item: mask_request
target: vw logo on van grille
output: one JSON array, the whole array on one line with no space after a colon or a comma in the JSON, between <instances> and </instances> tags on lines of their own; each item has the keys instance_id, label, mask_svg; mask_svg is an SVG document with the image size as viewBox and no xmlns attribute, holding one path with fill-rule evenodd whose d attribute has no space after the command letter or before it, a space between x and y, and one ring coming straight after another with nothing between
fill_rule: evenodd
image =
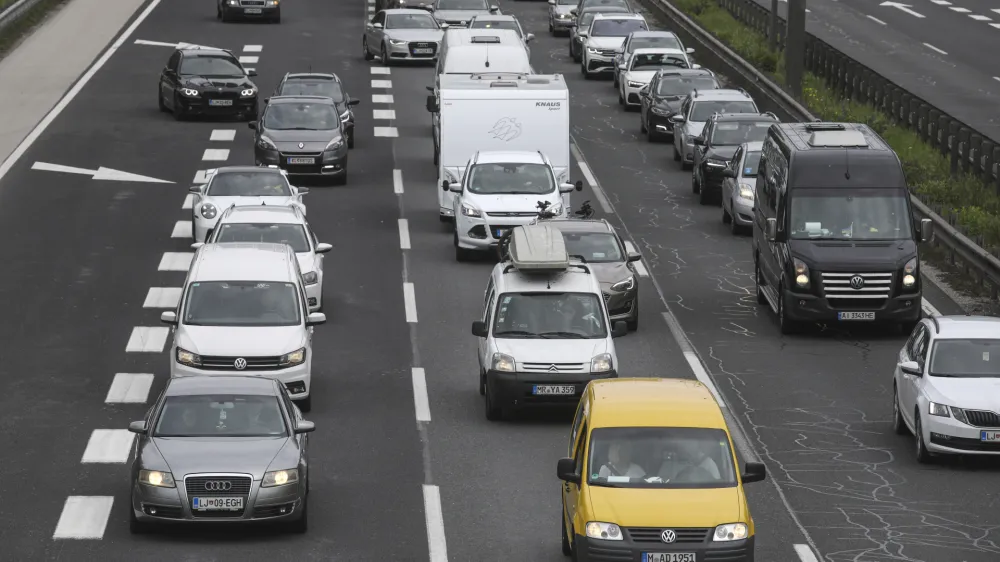
<instances>
[{"instance_id":1,"label":"vw logo on van grille","mask_svg":"<svg viewBox=\"0 0 1000 562\"><path fill-rule=\"evenodd\" d=\"M676 533L672 530L669 529L662 531L660 537L663 543L673 543L676 539Z\"/></svg>"},{"instance_id":2,"label":"vw logo on van grille","mask_svg":"<svg viewBox=\"0 0 1000 562\"><path fill-rule=\"evenodd\" d=\"M234 366L236 370L244 370L247 366L247 362L245 358L237 358L234 362Z\"/></svg>"},{"instance_id":3,"label":"vw logo on van grille","mask_svg":"<svg viewBox=\"0 0 1000 562\"><path fill-rule=\"evenodd\" d=\"M209 491L230 491L232 488L232 483L229 481L206 481L204 484L204 488Z\"/></svg>"},{"instance_id":4,"label":"vw logo on van grille","mask_svg":"<svg viewBox=\"0 0 1000 562\"><path fill-rule=\"evenodd\" d=\"M851 287L856 290L859 290L863 288L865 284L864 278L859 275L856 275L851 278L849 282Z\"/></svg>"}]
</instances>

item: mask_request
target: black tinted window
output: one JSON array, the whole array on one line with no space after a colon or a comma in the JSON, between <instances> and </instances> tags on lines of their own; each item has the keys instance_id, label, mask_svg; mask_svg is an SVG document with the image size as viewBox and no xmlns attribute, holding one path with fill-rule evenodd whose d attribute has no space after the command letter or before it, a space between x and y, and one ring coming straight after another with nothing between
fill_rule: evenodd
<instances>
[{"instance_id":1,"label":"black tinted window","mask_svg":"<svg viewBox=\"0 0 1000 562\"><path fill-rule=\"evenodd\" d=\"M300 95L313 96L321 96L328 97L339 103L344 101L344 93L340 83L334 80L297 80L293 79L285 82L277 95L283 95L296 96Z\"/></svg>"},{"instance_id":2,"label":"black tinted window","mask_svg":"<svg viewBox=\"0 0 1000 562\"><path fill-rule=\"evenodd\" d=\"M209 183L206 194L217 197L254 196L258 197L269 196L291 196L291 190L285 178L280 173L266 172L251 172L229 172L216 174Z\"/></svg>"},{"instance_id":3,"label":"black tinted window","mask_svg":"<svg viewBox=\"0 0 1000 562\"><path fill-rule=\"evenodd\" d=\"M197 326L291 326L299 324L301 308L297 296L297 287L291 283L236 281L193 282L188 290L183 320L185 324Z\"/></svg>"},{"instance_id":4,"label":"black tinted window","mask_svg":"<svg viewBox=\"0 0 1000 562\"><path fill-rule=\"evenodd\" d=\"M180 65L179 74L193 76L240 76L245 74L237 60L230 56L223 55L213 56L187 56L183 58Z\"/></svg>"},{"instance_id":5,"label":"black tinted window","mask_svg":"<svg viewBox=\"0 0 1000 562\"><path fill-rule=\"evenodd\" d=\"M935 344L932 353L930 372L931 376L941 376L971 378L991 378L1000 377L1000 339L972 339L970 340L938 340Z\"/></svg>"},{"instance_id":6,"label":"black tinted window","mask_svg":"<svg viewBox=\"0 0 1000 562\"><path fill-rule=\"evenodd\" d=\"M338 113L333 106L328 103L316 103L302 102L300 103L276 103L269 106L265 112L263 125L266 129L277 130L333 130L341 127Z\"/></svg>"},{"instance_id":7,"label":"black tinted window","mask_svg":"<svg viewBox=\"0 0 1000 562\"><path fill-rule=\"evenodd\" d=\"M263 395L190 395L190 396L167 396L153 435L157 437L280 437L287 435L286 424L276 397Z\"/></svg>"},{"instance_id":8,"label":"black tinted window","mask_svg":"<svg viewBox=\"0 0 1000 562\"><path fill-rule=\"evenodd\" d=\"M590 34L595 37L605 36L618 37L624 37L633 31L646 30L647 28L644 21L633 19L602 19L594 23Z\"/></svg>"}]
</instances>

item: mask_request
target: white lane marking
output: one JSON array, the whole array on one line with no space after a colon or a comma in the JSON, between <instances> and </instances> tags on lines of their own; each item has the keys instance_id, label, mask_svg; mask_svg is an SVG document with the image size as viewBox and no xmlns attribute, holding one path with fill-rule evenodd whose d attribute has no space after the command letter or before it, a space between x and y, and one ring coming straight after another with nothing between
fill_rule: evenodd
<instances>
[{"instance_id":1,"label":"white lane marking","mask_svg":"<svg viewBox=\"0 0 1000 562\"><path fill-rule=\"evenodd\" d=\"M928 43L923 43L925 46L939 53L940 54L945 55L949 54L947 52Z\"/></svg>"},{"instance_id":2,"label":"white lane marking","mask_svg":"<svg viewBox=\"0 0 1000 562\"><path fill-rule=\"evenodd\" d=\"M391 80L371 80L371 88L379 88L390 89L392 88L392 84Z\"/></svg>"},{"instance_id":3,"label":"white lane marking","mask_svg":"<svg viewBox=\"0 0 1000 562\"><path fill-rule=\"evenodd\" d=\"M256 68L252 67L244 67L247 72L254 71L256 71Z\"/></svg>"},{"instance_id":4,"label":"white lane marking","mask_svg":"<svg viewBox=\"0 0 1000 562\"><path fill-rule=\"evenodd\" d=\"M211 132L210 141L233 141L235 137L236 133L236 129L216 129Z\"/></svg>"},{"instance_id":5,"label":"white lane marking","mask_svg":"<svg viewBox=\"0 0 1000 562\"><path fill-rule=\"evenodd\" d=\"M151 287L148 291L146 298L143 305L144 308L156 308L171 309L176 308L181 296L182 288L178 287Z\"/></svg>"},{"instance_id":6,"label":"white lane marking","mask_svg":"<svg viewBox=\"0 0 1000 562\"><path fill-rule=\"evenodd\" d=\"M398 137L398 132L396 127L374 127L374 136L379 137L389 137L394 138Z\"/></svg>"},{"instance_id":7,"label":"white lane marking","mask_svg":"<svg viewBox=\"0 0 1000 562\"><path fill-rule=\"evenodd\" d=\"M947 0L931 0L933 3L938 5L945 6L950 6L951 2Z\"/></svg>"},{"instance_id":8,"label":"white lane marking","mask_svg":"<svg viewBox=\"0 0 1000 562\"><path fill-rule=\"evenodd\" d=\"M207 161L224 161L228 159L230 151L229 149L205 149L203 155L202 160Z\"/></svg>"},{"instance_id":9,"label":"white lane marking","mask_svg":"<svg viewBox=\"0 0 1000 562\"><path fill-rule=\"evenodd\" d=\"M126 429L97 429L92 432L81 461L83 463L114 463L123 464L128 460L135 435Z\"/></svg>"},{"instance_id":10,"label":"white lane marking","mask_svg":"<svg viewBox=\"0 0 1000 562\"><path fill-rule=\"evenodd\" d=\"M1000 81L1000 77L994 76L993 79L999 81ZM990 25L995 25L999 27L1000 27L1000 24L992 24Z\"/></svg>"},{"instance_id":11,"label":"white lane marking","mask_svg":"<svg viewBox=\"0 0 1000 562\"><path fill-rule=\"evenodd\" d=\"M194 252L165 252L162 257L158 267L158 271L182 271L186 272L189 268L194 255Z\"/></svg>"},{"instance_id":12,"label":"white lane marking","mask_svg":"<svg viewBox=\"0 0 1000 562\"><path fill-rule=\"evenodd\" d=\"M649 275L648 271L644 265L642 260L638 260L640 261L634 262L634 266L638 274L642 277L648 277ZM625 241L626 248L628 252L639 253L637 249L631 241Z\"/></svg>"},{"instance_id":13,"label":"white lane marking","mask_svg":"<svg viewBox=\"0 0 1000 562\"><path fill-rule=\"evenodd\" d=\"M374 66L370 68L370 73L374 75L388 75L391 73L391 69L387 67Z\"/></svg>"},{"instance_id":14,"label":"white lane marking","mask_svg":"<svg viewBox=\"0 0 1000 562\"><path fill-rule=\"evenodd\" d=\"M1000 9L992 9L992 11L998 14L1000 14Z\"/></svg>"},{"instance_id":15,"label":"white lane marking","mask_svg":"<svg viewBox=\"0 0 1000 562\"><path fill-rule=\"evenodd\" d=\"M991 23L990 26L995 28L1000 29L1000 23Z\"/></svg>"},{"instance_id":16,"label":"white lane marking","mask_svg":"<svg viewBox=\"0 0 1000 562\"><path fill-rule=\"evenodd\" d=\"M159 179L114 169L103 167L94 170L57 164L36 161L32 166L31 170L47 171L61 173L68 173L82 175L90 175L92 180L101 181L123 181L138 182L161 183L175 183L171 181Z\"/></svg>"},{"instance_id":17,"label":"white lane marking","mask_svg":"<svg viewBox=\"0 0 1000 562\"><path fill-rule=\"evenodd\" d=\"M891 7L895 8L903 12L911 15L918 18L923 19L925 16L911 9L910 10L910 5L897 2L886 1L879 4L880 6Z\"/></svg>"},{"instance_id":18,"label":"white lane marking","mask_svg":"<svg viewBox=\"0 0 1000 562\"><path fill-rule=\"evenodd\" d=\"M188 210L192 208L193 204L193 194L188 194L185 198L182 204L182 210Z\"/></svg>"},{"instance_id":19,"label":"white lane marking","mask_svg":"<svg viewBox=\"0 0 1000 562\"><path fill-rule=\"evenodd\" d=\"M971 15L967 16L977 21L993 21L991 20L993 19L988 16L975 14L969 14Z\"/></svg>"},{"instance_id":20,"label":"white lane marking","mask_svg":"<svg viewBox=\"0 0 1000 562\"><path fill-rule=\"evenodd\" d=\"M259 60L259 56L240 56L238 61L242 64L256 64Z\"/></svg>"},{"instance_id":21,"label":"white lane marking","mask_svg":"<svg viewBox=\"0 0 1000 562\"><path fill-rule=\"evenodd\" d=\"M181 220L176 222L171 234L171 238L175 238L190 239L194 237L192 232L193 228L191 221L187 220Z\"/></svg>"},{"instance_id":22,"label":"white lane marking","mask_svg":"<svg viewBox=\"0 0 1000 562\"><path fill-rule=\"evenodd\" d=\"M922 298L921 306L925 314L934 317L938 316L942 316L939 310L935 307L926 299Z\"/></svg>"},{"instance_id":23,"label":"white lane marking","mask_svg":"<svg viewBox=\"0 0 1000 562\"><path fill-rule=\"evenodd\" d=\"M422 368L412 368L412 379L416 420L419 422L430 422L431 418L427 388L425 376L425 370Z\"/></svg>"},{"instance_id":24,"label":"white lane marking","mask_svg":"<svg viewBox=\"0 0 1000 562\"><path fill-rule=\"evenodd\" d=\"M399 234L400 240L400 249L407 250L411 249L411 245L407 219L398 219Z\"/></svg>"},{"instance_id":25,"label":"white lane marking","mask_svg":"<svg viewBox=\"0 0 1000 562\"><path fill-rule=\"evenodd\" d=\"M867 18L880 24L881 25L888 25L883 21L870 15L866 15Z\"/></svg>"},{"instance_id":26,"label":"white lane marking","mask_svg":"<svg viewBox=\"0 0 1000 562\"><path fill-rule=\"evenodd\" d=\"M444 523L439 490L438 486L423 484L423 491L425 514L430 562L448 562Z\"/></svg>"},{"instance_id":27,"label":"white lane marking","mask_svg":"<svg viewBox=\"0 0 1000 562\"><path fill-rule=\"evenodd\" d=\"M394 103L393 95L383 95L377 94L372 96L372 103L381 104L390 104Z\"/></svg>"},{"instance_id":28,"label":"white lane marking","mask_svg":"<svg viewBox=\"0 0 1000 562\"><path fill-rule=\"evenodd\" d=\"M65 503L52 539L101 539L104 534L114 501L113 496L69 496ZM154 7L160 2L156 2L150 6Z\"/></svg>"},{"instance_id":29,"label":"white lane marking","mask_svg":"<svg viewBox=\"0 0 1000 562\"><path fill-rule=\"evenodd\" d=\"M374 5L376 3L375 0L367 0L367 3L370 5Z\"/></svg>"},{"instance_id":30,"label":"white lane marking","mask_svg":"<svg viewBox=\"0 0 1000 562\"><path fill-rule=\"evenodd\" d=\"M198 184L204 184L208 182L207 174L208 170L197 170L194 178L193 183Z\"/></svg>"},{"instance_id":31,"label":"white lane marking","mask_svg":"<svg viewBox=\"0 0 1000 562\"><path fill-rule=\"evenodd\" d=\"M393 173L393 186L395 194L402 194L404 191L402 175L402 171L394 168Z\"/></svg>"},{"instance_id":32,"label":"white lane marking","mask_svg":"<svg viewBox=\"0 0 1000 562\"><path fill-rule=\"evenodd\" d=\"M139 353L158 353L162 352L169 333L169 328L165 327L146 327L141 326L134 327L131 334L126 347L126 352Z\"/></svg>"},{"instance_id":33,"label":"white lane marking","mask_svg":"<svg viewBox=\"0 0 1000 562\"><path fill-rule=\"evenodd\" d=\"M375 119L396 120L395 111L391 109L387 110L383 109L374 109L373 112L373 118Z\"/></svg>"},{"instance_id":34,"label":"white lane marking","mask_svg":"<svg viewBox=\"0 0 1000 562\"><path fill-rule=\"evenodd\" d=\"M801 562L819 562L815 554L811 548L807 545L803 544L794 544L793 547Z\"/></svg>"},{"instance_id":35,"label":"white lane marking","mask_svg":"<svg viewBox=\"0 0 1000 562\"><path fill-rule=\"evenodd\" d=\"M244 45L243 50L243 52L249 53L254 52L258 53L262 51L262 46L260 45Z\"/></svg>"},{"instance_id":36,"label":"white lane marking","mask_svg":"<svg viewBox=\"0 0 1000 562\"><path fill-rule=\"evenodd\" d=\"M152 384L154 379L154 375L146 373L117 373L114 378L105 400L105 403L127 403L142 404L146 402Z\"/></svg>"},{"instance_id":37,"label":"white lane marking","mask_svg":"<svg viewBox=\"0 0 1000 562\"><path fill-rule=\"evenodd\" d=\"M108 61L161 2L161 0L153 0L146 8L104 53L77 81L25 138L0 166L0 179L2 179L6 174L47 128L75 98L96 74Z\"/></svg>"},{"instance_id":38,"label":"white lane marking","mask_svg":"<svg viewBox=\"0 0 1000 562\"><path fill-rule=\"evenodd\" d=\"M403 283L404 302L406 321L409 323L417 323L417 310L415 300L415 292L413 283Z\"/></svg>"},{"instance_id":39,"label":"white lane marking","mask_svg":"<svg viewBox=\"0 0 1000 562\"><path fill-rule=\"evenodd\" d=\"M968 13L972 10L962 7L957 7L953 6L949 8L949 9L958 13Z\"/></svg>"},{"instance_id":40,"label":"white lane marking","mask_svg":"<svg viewBox=\"0 0 1000 562\"><path fill-rule=\"evenodd\" d=\"M587 164L584 159L582 153L578 148L574 142L570 144L571 152L587 182L593 191L602 209L606 213L611 213L612 209L605 194L599 184L596 178Z\"/></svg>"}]
</instances>

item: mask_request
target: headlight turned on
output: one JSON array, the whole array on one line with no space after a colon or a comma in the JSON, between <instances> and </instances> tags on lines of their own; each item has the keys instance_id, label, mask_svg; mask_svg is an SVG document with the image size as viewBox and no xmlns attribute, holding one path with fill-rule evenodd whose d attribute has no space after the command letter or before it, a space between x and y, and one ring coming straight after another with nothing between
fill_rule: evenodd
<instances>
[{"instance_id":1,"label":"headlight turned on","mask_svg":"<svg viewBox=\"0 0 1000 562\"><path fill-rule=\"evenodd\" d=\"M285 367L297 365L303 363L305 359L306 349L301 347L300 349L284 355L280 358L279 365Z\"/></svg>"},{"instance_id":2,"label":"headlight turned on","mask_svg":"<svg viewBox=\"0 0 1000 562\"><path fill-rule=\"evenodd\" d=\"M748 528L746 524L742 523L731 523L717 526L713 535L713 541L733 541L746 539L748 535Z\"/></svg>"},{"instance_id":3,"label":"headlight turned on","mask_svg":"<svg viewBox=\"0 0 1000 562\"><path fill-rule=\"evenodd\" d=\"M286 485L295 483L299 481L298 469L286 469L282 470L272 471L265 473L261 486L264 487L273 487Z\"/></svg>"},{"instance_id":4,"label":"headlight turned on","mask_svg":"<svg viewBox=\"0 0 1000 562\"><path fill-rule=\"evenodd\" d=\"M810 284L809 271L805 263L797 258L793 258L793 263L796 285L800 288L808 288Z\"/></svg>"},{"instance_id":5,"label":"headlight turned on","mask_svg":"<svg viewBox=\"0 0 1000 562\"><path fill-rule=\"evenodd\" d=\"M194 353L179 347L176 350L176 361L184 365L193 366L201 366L200 356Z\"/></svg>"},{"instance_id":6,"label":"headlight turned on","mask_svg":"<svg viewBox=\"0 0 1000 562\"><path fill-rule=\"evenodd\" d=\"M171 473L167 472L152 470L140 470L138 479L140 483L155 487L174 488L175 486L174 480Z\"/></svg>"},{"instance_id":7,"label":"headlight turned on","mask_svg":"<svg viewBox=\"0 0 1000 562\"><path fill-rule=\"evenodd\" d=\"M494 353L492 364L492 370L504 372L514 372L515 368L515 361L511 356L500 353Z\"/></svg>"},{"instance_id":8,"label":"headlight turned on","mask_svg":"<svg viewBox=\"0 0 1000 562\"><path fill-rule=\"evenodd\" d=\"M619 292L623 292L631 290L635 287L635 278L636 277L632 276L624 280L616 283L611 286L611 290Z\"/></svg>"},{"instance_id":9,"label":"headlight turned on","mask_svg":"<svg viewBox=\"0 0 1000 562\"><path fill-rule=\"evenodd\" d=\"M623 540L621 529L617 524L611 523L591 521L586 524L586 534L588 538L603 540L619 541Z\"/></svg>"},{"instance_id":10,"label":"headlight turned on","mask_svg":"<svg viewBox=\"0 0 1000 562\"><path fill-rule=\"evenodd\" d=\"M916 283L916 279L918 263L917 258L913 258L906 263L903 269L903 274L902 283L904 288L910 288L914 287Z\"/></svg>"},{"instance_id":11,"label":"headlight turned on","mask_svg":"<svg viewBox=\"0 0 1000 562\"><path fill-rule=\"evenodd\" d=\"M610 353L603 353L593 357L591 364L591 373L602 373L611 371L613 368L613 362Z\"/></svg>"}]
</instances>

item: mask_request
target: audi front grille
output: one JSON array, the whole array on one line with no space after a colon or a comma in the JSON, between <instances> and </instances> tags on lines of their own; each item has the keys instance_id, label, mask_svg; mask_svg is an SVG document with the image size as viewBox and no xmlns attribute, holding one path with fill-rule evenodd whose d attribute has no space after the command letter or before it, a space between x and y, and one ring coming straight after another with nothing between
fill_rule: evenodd
<instances>
[{"instance_id":1,"label":"audi front grille","mask_svg":"<svg viewBox=\"0 0 1000 562\"><path fill-rule=\"evenodd\" d=\"M249 505L249 497L252 484L252 478L246 476L214 475L205 476L189 476L185 478L185 488L187 492L189 508L193 497L242 497L244 501L244 509L233 511L226 510L212 511L204 511L192 510L192 515L197 518L241 518ZM228 483L229 490L216 488L226 487L227 484L215 485L219 483ZM207 489L206 484L210 488L217 489Z\"/></svg>"}]
</instances>

